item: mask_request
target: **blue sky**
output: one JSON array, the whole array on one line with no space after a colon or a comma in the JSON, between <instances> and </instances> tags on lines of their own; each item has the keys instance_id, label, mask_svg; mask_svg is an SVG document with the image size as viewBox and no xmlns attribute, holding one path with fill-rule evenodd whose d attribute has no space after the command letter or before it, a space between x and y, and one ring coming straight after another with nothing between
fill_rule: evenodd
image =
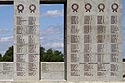
<instances>
[{"instance_id":1,"label":"blue sky","mask_svg":"<svg viewBox=\"0 0 125 83\"><path fill-rule=\"evenodd\" d=\"M64 18L63 17L64 13L63 15L64 9L64 5L62 4L42 4L40 7L40 34L41 46L46 48L47 49L51 48L55 50L59 50L63 52L63 42L64 32L63 34L64 30L63 31L64 27ZM14 18L13 20L14 16L13 17L14 13L13 5L0 5L0 12L1 10L0 15L0 53L2 54L6 53L5 52L8 48L9 47L13 45L13 36L14 22L13 24Z\"/></svg>"},{"instance_id":2,"label":"blue sky","mask_svg":"<svg viewBox=\"0 0 125 83\"><path fill-rule=\"evenodd\" d=\"M64 30L64 18L63 14L64 10L62 9L64 9L64 5L62 4L42 4L40 10L41 15L39 16L41 17L40 20L40 31L41 35L40 33L41 46L45 47L46 49L50 48L55 49L62 51L63 51L63 39L64 41L63 37L64 33L63 34ZM11 5L7 6L9 5L0 5L0 12L1 10L0 15L0 53L4 54L5 52L8 48L9 47L13 45L13 29L14 25L13 21L14 21L13 13L14 9L13 11L13 6ZM124 37L125 33L125 0L123 0L122 4L123 6L123 26L122 24L123 28L123 32L122 30L123 38L123 57L125 57L125 35Z\"/></svg>"},{"instance_id":3,"label":"blue sky","mask_svg":"<svg viewBox=\"0 0 125 83\"><path fill-rule=\"evenodd\" d=\"M40 9L41 17L40 21L41 37L40 36L41 42L41 46L46 47L44 48L48 49L50 48L59 50L63 52L63 42L64 32L63 34L64 30L64 15L63 17L64 13L64 5L62 4L58 5L60 4L51 5L53 4L42 4Z\"/></svg>"}]
</instances>

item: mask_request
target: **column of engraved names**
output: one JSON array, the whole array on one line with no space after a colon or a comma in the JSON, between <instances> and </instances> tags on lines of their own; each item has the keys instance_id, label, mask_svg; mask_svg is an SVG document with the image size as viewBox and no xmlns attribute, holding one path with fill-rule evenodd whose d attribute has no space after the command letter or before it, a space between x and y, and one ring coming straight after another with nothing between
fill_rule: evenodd
<instances>
[{"instance_id":1,"label":"column of engraved names","mask_svg":"<svg viewBox=\"0 0 125 83\"><path fill-rule=\"evenodd\" d=\"M110 61L111 59L110 68L111 68L110 72L111 70L110 75L114 77L114 76L118 76L120 70L120 66L119 62L122 62L120 61L121 59L120 58L121 54L122 54L120 50L121 42L121 32L120 34L121 26L120 27L121 22L119 21L120 13L116 11L120 10L119 9L119 4L115 3L114 2L111 6L112 10L111 9L112 13L110 17L111 19L110 18L111 23L110 21L111 25L110 23L111 36L110 34L111 38L110 40L111 44L111 50Z\"/></svg>"},{"instance_id":2,"label":"column of engraved names","mask_svg":"<svg viewBox=\"0 0 125 83\"><path fill-rule=\"evenodd\" d=\"M84 27L83 25L83 33L82 31L84 39L83 40L85 41L82 41L84 46L83 45L84 49L84 55L83 53L84 59L84 71L83 76L89 80L90 80L89 78L93 79L94 77L95 79L96 65L97 65L96 62L96 54L95 56L96 51L95 48L96 50L95 42L96 44L95 39L96 32L95 29L96 29L95 26L95 19L96 21L94 13L96 11L91 10L95 8L95 7L91 1L85 1L83 19L84 20L83 23Z\"/></svg>"},{"instance_id":3,"label":"column of engraved names","mask_svg":"<svg viewBox=\"0 0 125 83\"><path fill-rule=\"evenodd\" d=\"M28 16L28 24L29 30L28 43L29 43L28 46L28 76L34 76L38 73L37 69L38 70L39 56L39 31L38 33L39 29L39 25L37 25L36 21L38 18L39 17L32 15L34 16Z\"/></svg>"},{"instance_id":4,"label":"column of engraved names","mask_svg":"<svg viewBox=\"0 0 125 83\"><path fill-rule=\"evenodd\" d=\"M78 11L78 9L74 9L74 8L78 8L78 4L75 3L71 5L73 6L71 7L73 11L72 12L73 14L71 16L71 27L70 25L71 29L71 36L70 34L71 40L71 56L70 54L71 58L71 62L70 67L71 65L71 71L70 75L73 76L79 76L79 58L80 46L79 42L80 44L79 39L80 41L79 30L79 16L77 15Z\"/></svg>"},{"instance_id":5,"label":"column of engraved names","mask_svg":"<svg viewBox=\"0 0 125 83\"><path fill-rule=\"evenodd\" d=\"M39 52L40 44L39 35L40 37L39 30L40 30L39 27L39 17L40 19L39 14L39 0L38 0L33 2L29 1L29 11L28 9L29 13L27 17L28 17L28 33L29 31L28 35L29 33L28 38L28 65L27 63L28 69L28 76L33 77L35 77L35 79L39 79Z\"/></svg>"},{"instance_id":6,"label":"column of engraved names","mask_svg":"<svg viewBox=\"0 0 125 83\"><path fill-rule=\"evenodd\" d=\"M29 29L29 33L28 40L29 43L28 48L28 54L29 52L28 57L28 76L35 76L37 72L37 67L38 63L37 62L39 61L38 58L39 53L37 48L39 48L39 42L38 41L40 40L36 39L39 37L36 37L40 35L36 32L38 27L37 26L35 22L36 22L36 17L34 16L30 16L27 18L29 18L28 22L29 26L28 24Z\"/></svg>"},{"instance_id":7,"label":"column of engraved names","mask_svg":"<svg viewBox=\"0 0 125 83\"><path fill-rule=\"evenodd\" d=\"M107 42L106 44L107 32L106 34L107 31L106 26L107 28L106 23L106 17L105 10L103 11L99 11L99 15L97 17L97 27L96 25L97 30L97 34L96 39L97 37L97 76L101 77L102 76L106 76L108 71L107 72L108 69L107 68L109 64L108 58L109 58L107 51L106 52ZM101 3L97 6L101 6L101 4L104 8L105 6L105 4Z\"/></svg>"},{"instance_id":8,"label":"column of engraved names","mask_svg":"<svg viewBox=\"0 0 125 83\"><path fill-rule=\"evenodd\" d=\"M84 76L88 76L86 77L91 76L93 76L93 72L92 72L94 64L90 64L93 63L95 62L92 62L93 57L91 56L93 56L92 49L92 42L93 44L92 39L92 35L93 37L92 32L93 24L92 26L93 16L88 14L90 13L86 11L87 15L84 15L84 28L83 26L84 30L84 34L83 32L84 36ZM89 5L91 5L90 3Z\"/></svg>"},{"instance_id":9,"label":"column of engraved names","mask_svg":"<svg viewBox=\"0 0 125 83\"><path fill-rule=\"evenodd\" d=\"M26 76L26 71L27 73L26 69L27 69L25 62L26 64L27 50L27 45L25 45L29 42L27 40L28 36L27 32L27 28L26 23L27 25L27 19L26 18L22 16L23 15L19 13L17 14L16 14L15 18L16 18L15 33L15 42L16 40L15 45L16 50L15 51L17 52L14 52L16 56L15 55L16 67L16 76Z\"/></svg>"},{"instance_id":10,"label":"column of engraved names","mask_svg":"<svg viewBox=\"0 0 125 83\"><path fill-rule=\"evenodd\" d=\"M31 78L32 80L37 79L39 79L39 75L38 73L39 67L38 69L39 65L39 1L34 2L29 0L25 1L26 0L17 0L19 1L14 1L15 7L15 33L14 37L15 39L14 43L15 41L14 50L14 62L17 62L15 63L16 69L15 80L19 80L24 79L28 80L29 79L28 76L31 76L35 78ZM23 76L21 77L16 77L18 76ZM29 4L24 4L24 3L28 3Z\"/></svg>"}]
</instances>

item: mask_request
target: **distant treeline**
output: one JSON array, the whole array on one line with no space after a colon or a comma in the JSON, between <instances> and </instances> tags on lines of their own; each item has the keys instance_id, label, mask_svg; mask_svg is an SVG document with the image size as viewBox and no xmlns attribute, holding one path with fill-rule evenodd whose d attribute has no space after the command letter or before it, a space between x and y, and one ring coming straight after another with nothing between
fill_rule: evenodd
<instances>
[{"instance_id":1,"label":"distant treeline","mask_svg":"<svg viewBox=\"0 0 125 83\"><path fill-rule=\"evenodd\" d=\"M43 62L63 62L64 60L64 56L61 51L51 49L51 48L47 50L46 51L44 47L40 47L40 61ZM13 46L9 47L9 48L5 53L2 57L2 54L0 54L0 62L13 62Z\"/></svg>"},{"instance_id":2,"label":"distant treeline","mask_svg":"<svg viewBox=\"0 0 125 83\"><path fill-rule=\"evenodd\" d=\"M64 62L64 55L62 54L63 53L57 50L52 50L51 48L47 50L46 51L44 47L40 47L40 61L43 62ZM13 46L9 47L9 48L3 56L2 55L1 53L0 56L0 62L13 62ZM123 58L123 62L125 62L125 58Z\"/></svg>"},{"instance_id":3,"label":"distant treeline","mask_svg":"<svg viewBox=\"0 0 125 83\"><path fill-rule=\"evenodd\" d=\"M123 62L125 62L125 58L123 58Z\"/></svg>"}]
</instances>

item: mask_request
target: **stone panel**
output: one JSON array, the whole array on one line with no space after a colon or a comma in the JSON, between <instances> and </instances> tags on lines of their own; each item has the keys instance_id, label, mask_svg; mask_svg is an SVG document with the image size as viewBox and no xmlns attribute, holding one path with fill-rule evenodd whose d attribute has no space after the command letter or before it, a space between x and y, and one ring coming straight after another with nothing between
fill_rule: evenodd
<instances>
[{"instance_id":1,"label":"stone panel","mask_svg":"<svg viewBox=\"0 0 125 83\"><path fill-rule=\"evenodd\" d=\"M14 80L39 80L39 56L40 38L40 28L39 30L40 22L39 23L40 16L39 10L40 6L40 1L38 0L14 0L14 32Z\"/></svg>"},{"instance_id":2,"label":"stone panel","mask_svg":"<svg viewBox=\"0 0 125 83\"><path fill-rule=\"evenodd\" d=\"M13 73L14 71L12 70L14 69L13 65L14 67L13 62L0 62L0 81L12 81L13 79Z\"/></svg>"},{"instance_id":3,"label":"stone panel","mask_svg":"<svg viewBox=\"0 0 125 83\"><path fill-rule=\"evenodd\" d=\"M70 81L91 81L95 80L96 81L101 81L101 80L105 81L118 80L122 80L122 73L121 75L122 69L122 53L122 36L121 38L122 32L121 34L122 26L122 20L121 22L122 14L122 6L121 0L68 0L67 3L67 63L67 80ZM78 71L73 72L78 74L74 76L72 76L72 70L71 65L74 65L74 69Z\"/></svg>"},{"instance_id":4,"label":"stone panel","mask_svg":"<svg viewBox=\"0 0 125 83\"><path fill-rule=\"evenodd\" d=\"M41 65L41 80L46 81L44 80L58 81L58 80L63 81L64 79L64 70L65 72L64 67L64 62L42 62Z\"/></svg>"}]
</instances>

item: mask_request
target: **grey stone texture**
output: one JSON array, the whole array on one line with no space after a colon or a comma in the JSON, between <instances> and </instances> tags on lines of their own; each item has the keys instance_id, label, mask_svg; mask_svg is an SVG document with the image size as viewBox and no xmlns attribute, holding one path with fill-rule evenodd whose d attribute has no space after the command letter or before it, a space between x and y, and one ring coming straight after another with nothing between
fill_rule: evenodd
<instances>
[{"instance_id":1,"label":"grey stone texture","mask_svg":"<svg viewBox=\"0 0 125 83\"><path fill-rule=\"evenodd\" d=\"M9 81L13 80L13 72L14 66L13 62L0 62L0 81Z\"/></svg>"},{"instance_id":2,"label":"grey stone texture","mask_svg":"<svg viewBox=\"0 0 125 83\"><path fill-rule=\"evenodd\" d=\"M64 62L41 62L40 65L40 73L39 71L40 77L40 81L65 81L64 76ZM14 66L14 62L0 62L0 81L15 81L14 78L14 70L13 72ZM23 81L25 80L21 80L19 81Z\"/></svg>"},{"instance_id":3,"label":"grey stone texture","mask_svg":"<svg viewBox=\"0 0 125 83\"><path fill-rule=\"evenodd\" d=\"M67 49L67 81L114 81L114 80L118 81L122 80L122 31L122 19L121 21L122 15L122 0L67 0Z\"/></svg>"},{"instance_id":4,"label":"grey stone texture","mask_svg":"<svg viewBox=\"0 0 125 83\"><path fill-rule=\"evenodd\" d=\"M64 70L65 72L64 67L64 62L42 62L41 65L41 80L44 81L48 80L53 81L63 81L64 79Z\"/></svg>"},{"instance_id":5,"label":"grey stone texture","mask_svg":"<svg viewBox=\"0 0 125 83\"><path fill-rule=\"evenodd\" d=\"M64 62L41 62L41 64L40 71L41 69L40 76L40 81L38 82L39 81L33 81L36 82L41 83L40 82L42 81L44 83L44 82L47 83L48 81L53 82L57 83L56 82L60 83L64 82L65 83L69 83L69 81L66 81L64 75L64 70L65 72L64 67ZM9 81L10 83L14 83L18 82L25 83L25 80L24 82L18 81L14 81L13 75L14 71L13 72L14 65L13 67L14 63L12 62L0 62L0 83L4 83L5 82L6 83L6 81ZM121 75L125 74L125 63L123 63L123 69L122 67L123 74ZM92 83L94 82L83 81L85 82L81 81L83 82L76 82L77 83ZM122 79L123 82L120 82L116 81L115 82L116 83L123 83L125 80L125 78ZM95 81L98 83L105 83L104 81ZM113 83L115 81L112 81L110 82L112 83ZM110 83L109 81L105 82L108 83ZM74 83L75 83L75 82L71 82ZM1 81L5 81L3 82Z\"/></svg>"},{"instance_id":6,"label":"grey stone texture","mask_svg":"<svg viewBox=\"0 0 125 83\"><path fill-rule=\"evenodd\" d=\"M40 6L40 1L38 0L14 0L14 80L39 80L39 56L40 38L40 28L39 30L40 22L40 12L39 14Z\"/></svg>"},{"instance_id":7,"label":"grey stone texture","mask_svg":"<svg viewBox=\"0 0 125 83\"><path fill-rule=\"evenodd\" d=\"M109 81L122 81L122 70L123 72L122 63L122 8L122 0L67 0L67 19L66 34L67 38L66 43L67 54L66 60L67 58L65 70L64 69L64 63L43 63L39 68L39 57L40 35L39 31L40 31L39 27L40 23L39 24L40 14L39 10L40 5L39 0L14 0L14 63L4 63L0 64L1 65L0 72L0 79L10 80L14 80L14 82L15 83L19 83L19 82L20 81L25 81L20 83L28 83L27 81L35 81L32 83L37 83L41 82L44 83L45 80L54 81L53 83L100 83L100 81L106 82L103 81L108 81L108 83L115 83ZM7 82L1 82L4 83L13 83L13 82L9 81ZM67 81L63 81L65 77ZM66 73L66 78L64 72L64 70ZM38 82L39 79L43 79L42 80ZM71 81L78 81L76 82L69 82ZM87 81L91 81L92 82L87 82ZM14 71L11 70L14 69Z\"/></svg>"},{"instance_id":8,"label":"grey stone texture","mask_svg":"<svg viewBox=\"0 0 125 83\"><path fill-rule=\"evenodd\" d=\"M17 81L13 82L14 81L6 81L2 82L2 80L0 83L125 83L125 82L114 81L110 82L104 81L106 82L102 81L97 81L99 82L95 81L90 82L88 81L83 81L85 82L81 81L83 82L79 82L65 81L21 81L23 82L19 81L21 82Z\"/></svg>"},{"instance_id":9,"label":"grey stone texture","mask_svg":"<svg viewBox=\"0 0 125 83\"><path fill-rule=\"evenodd\" d=\"M123 81L125 81L125 75L124 77L125 73L125 62L123 62L122 66L122 70L123 74L122 72L123 76Z\"/></svg>"}]
</instances>

